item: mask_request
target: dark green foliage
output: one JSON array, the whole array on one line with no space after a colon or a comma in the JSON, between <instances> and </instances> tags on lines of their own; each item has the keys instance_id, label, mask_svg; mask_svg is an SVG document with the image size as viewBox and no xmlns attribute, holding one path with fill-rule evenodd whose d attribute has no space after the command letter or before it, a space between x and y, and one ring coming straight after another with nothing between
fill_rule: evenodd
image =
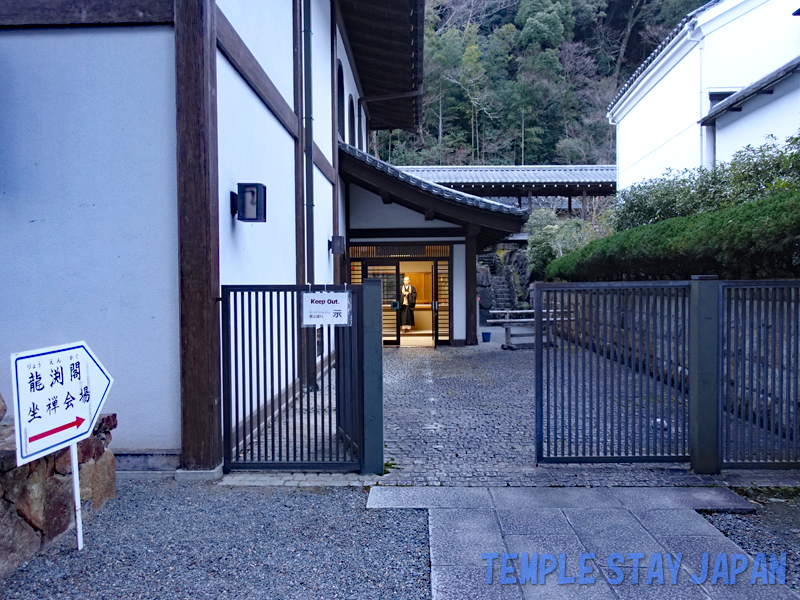
<instances>
[{"instance_id":1,"label":"dark green foliage","mask_svg":"<svg viewBox=\"0 0 800 600\"><path fill-rule=\"evenodd\" d=\"M395 164L612 164L615 157L614 131L604 115L618 88L690 9L700 6L706 0L427 0L426 9L423 121L415 132L377 132L370 142L370 151Z\"/></svg>"},{"instance_id":2,"label":"dark green foliage","mask_svg":"<svg viewBox=\"0 0 800 600\"><path fill-rule=\"evenodd\" d=\"M615 198L614 227L619 231L680 216L686 216L727 208L787 191L800 190L800 136L789 137L783 145L772 139L758 148L749 146L736 153L730 162L718 165L714 170L698 169L679 172L668 172L663 178L650 180L634 185L619 192Z\"/></svg>"},{"instance_id":3,"label":"dark green foliage","mask_svg":"<svg viewBox=\"0 0 800 600\"><path fill-rule=\"evenodd\" d=\"M638 226L592 242L583 248L553 261L547 267L547 278L574 281L685 279L697 274L715 274L724 279L796 278L800 276L800 191L778 193L767 198L718 211L668 219L655 224Z\"/></svg>"}]
</instances>

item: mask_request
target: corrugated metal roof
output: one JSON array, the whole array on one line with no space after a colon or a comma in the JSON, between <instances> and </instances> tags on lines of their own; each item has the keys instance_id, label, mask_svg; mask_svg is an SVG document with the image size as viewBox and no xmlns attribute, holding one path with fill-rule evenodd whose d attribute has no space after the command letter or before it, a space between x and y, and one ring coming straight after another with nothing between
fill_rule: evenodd
<instances>
[{"instance_id":1,"label":"corrugated metal roof","mask_svg":"<svg viewBox=\"0 0 800 600\"><path fill-rule=\"evenodd\" d=\"M741 90L733 94L712 108L707 116L698 122L702 125L708 125L714 122L716 118L729 110L737 107L743 104L748 100L761 92L775 85L791 75L800 69L800 55L780 68Z\"/></svg>"},{"instance_id":2,"label":"corrugated metal roof","mask_svg":"<svg viewBox=\"0 0 800 600\"><path fill-rule=\"evenodd\" d=\"M515 185L587 183L616 183L616 165L539 165L537 166L402 166L396 168L406 173L443 185L462 184L508 184Z\"/></svg>"},{"instance_id":3,"label":"corrugated metal roof","mask_svg":"<svg viewBox=\"0 0 800 600\"><path fill-rule=\"evenodd\" d=\"M407 172L378 159L344 142L339 142L340 150L377 169L408 184L412 185L424 191L458 203L491 211L520 216L526 216L530 211L526 208L520 208L513 206L464 193L445 187L413 173Z\"/></svg>"}]
</instances>

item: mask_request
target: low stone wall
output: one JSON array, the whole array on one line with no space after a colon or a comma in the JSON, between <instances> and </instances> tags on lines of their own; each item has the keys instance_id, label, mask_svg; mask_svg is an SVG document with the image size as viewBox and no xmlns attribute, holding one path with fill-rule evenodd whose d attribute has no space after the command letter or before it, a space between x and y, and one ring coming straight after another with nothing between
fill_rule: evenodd
<instances>
[{"instance_id":1,"label":"low stone wall","mask_svg":"<svg viewBox=\"0 0 800 600\"><path fill-rule=\"evenodd\" d=\"M0 424L0 579L74 527L74 514L70 455L68 448L20 467L16 466L14 426L12 422ZM116 414L107 414L100 417L91 436L78 444L82 507L84 511L97 510L115 495L116 486L114 453L107 449L111 439L111 431L117 427Z\"/></svg>"}]
</instances>

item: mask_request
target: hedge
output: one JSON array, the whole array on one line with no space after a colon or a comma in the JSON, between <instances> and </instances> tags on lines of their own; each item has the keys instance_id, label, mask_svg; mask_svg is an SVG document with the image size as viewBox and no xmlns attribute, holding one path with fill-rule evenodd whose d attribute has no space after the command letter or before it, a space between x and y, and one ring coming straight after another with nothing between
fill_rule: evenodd
<instances>
[{"instance_id":1,"label":"hedge","mask_svg":"<svg viewBox=\"0 0 800 600\"><path fill-rule=\"evenodd\" d=\"M800 192L787 192L724 210L675 218L618 232L608 237L594 241L583 248L550 262L547 268L548 280L589 281L684 279L697 274L715 274L722 279L800 278Z\"/></svg>"}]
</instances>

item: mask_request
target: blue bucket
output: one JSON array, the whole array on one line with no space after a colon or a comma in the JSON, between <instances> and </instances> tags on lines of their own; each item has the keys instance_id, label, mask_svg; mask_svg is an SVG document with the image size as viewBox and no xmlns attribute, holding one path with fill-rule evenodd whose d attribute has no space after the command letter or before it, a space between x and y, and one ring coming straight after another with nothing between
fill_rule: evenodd
<instances>
[{"instance_id":1,"label":"blue bucket","mask_svg":"<svg viewBox=\"0 0 800 600\"><path fill-rule=\"evenodd\" d=\"M482 342L487 343L491 342L491 337L492 333L490 332L482 332Z\"/></svg>"}]
</instances>

